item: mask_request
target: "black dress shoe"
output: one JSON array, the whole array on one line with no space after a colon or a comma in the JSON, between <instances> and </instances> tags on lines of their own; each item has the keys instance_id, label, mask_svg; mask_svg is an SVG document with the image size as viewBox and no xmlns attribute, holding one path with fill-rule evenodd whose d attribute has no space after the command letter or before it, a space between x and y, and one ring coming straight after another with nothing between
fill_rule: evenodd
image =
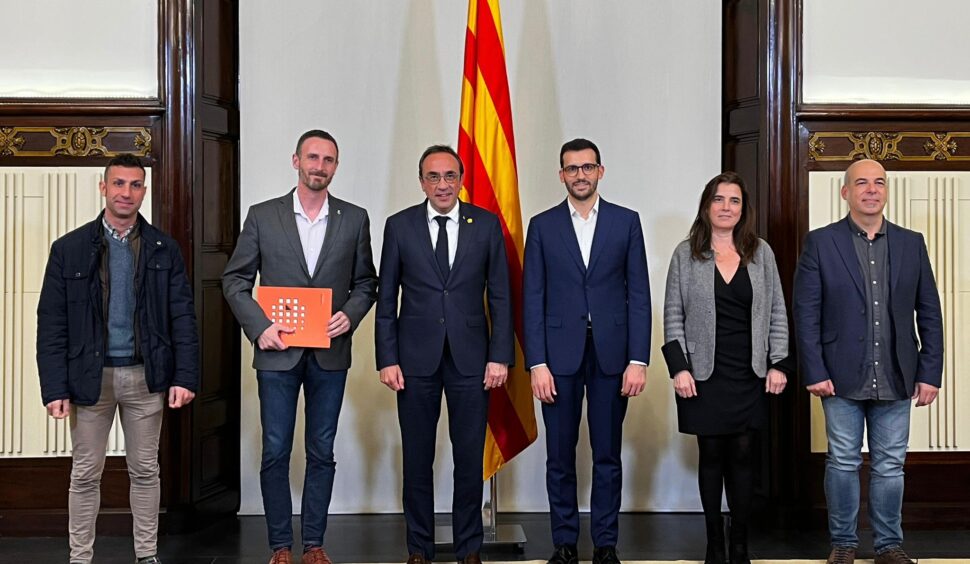
<instances>
[{"instance_id":1,"label":"black dress shoe","mask_svg":"<svg viewBox=\"0 0 970 564\"><path fill-rule=\"evenodd\" d=\"M470 553L463 558L457 560L457 564L482 564L482 561L478 553Z\"/></svg>"},{"instance_id":2,"label":"black dress shoe","mask_svg":"<svg viewBox=\"0 0 970 564\"><path fill-rule=\"evenodd\" d=\"M547 564L578 564L578 553L575 545L563 544L565 545L557 545L552 555L547 562Z\"/></svg>"},{"instance_id":3,"label":"black dress shoe","mask_svg":"<svg viewBox=\"0 0 970 564\"><path fill-rule=\"evenodd\" d=\"M621 564L619 560L614 546L606 546L604 547L598 547L594 549L592 564Z\"/></svg>"}]
</instances>

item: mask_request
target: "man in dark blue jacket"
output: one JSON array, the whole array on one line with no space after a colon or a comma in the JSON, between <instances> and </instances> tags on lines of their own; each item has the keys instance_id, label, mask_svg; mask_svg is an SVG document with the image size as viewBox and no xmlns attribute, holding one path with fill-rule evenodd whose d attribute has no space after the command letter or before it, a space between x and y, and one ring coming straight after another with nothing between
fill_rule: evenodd
<instances>
[{"instance_id":1,"label":"man in dark blue jacket","mask_svg":"<svg viewBox=\"0 0 970 564\"><path fill-rule=\"evenodd\" d=\"M198 339L191 289L177 243L147 222L138 212L147 190L144 166L133 155L123 155L110 160L99 187L106 206L98 218L58 239L52 246L38 305L37 358L42 398L50 416L60 419L70 416L73 461L69 497L70 562L91 563L108 435L118 408L120 412L130 481L130 495L135 553L139 563L157 564L157 527L160 490L158 448L164 405L177 409L192 401L198 380Z\"/></svg>"},{"instance_id":2,"label":"man in dark blue jacket","mask_svg":"<svg viewBox=\"0 0 970 564\"><path fill-rule=\"evenodd\" d=\"M547 449L546 481L549 498L554 551L549 564L576 564L579 529L576 465L576 448L585 395L593 468L590 508L594 564L619 564L616 550L622 479L622 426L629 398L639 395L645 387L646 367L650 360L651 306L644 240L637 212L602 200L596 190L604 172L598 147L587 139L573 139L561 147L559 176L568 191L564 202L530 219L525 250L523 291L526 365L530 368L533 393L542 403Z\"/></svg>"},{"instance_id":3,"label":"man in dark blue jacket","mask_svg":"<svg viewBox=\"0 0 970 564\"><path fill-rule=\"evenodd\" d=\"M479 564L483 533L481 508L484 447L489 390L504 384L514 357L512 310L507 260L502 229L497 216L481 208L457 200L464 166L453 149L439 144L426 149L419 161L419 179L427 200L388 217L384 233L375 324L376 356L381 382L397 393L403 460L403 506L407 527L408 564L426 564L434 559L434 499L432 468L435 455L435 438L443 390L446 395L455 466L453 508L454 551L460 564Z\"/></svg>"},{"instance_id":4,"label":"man in dark blue jacket","mask_svg":"<svg viewBox=\"0 0 970 564\"><path fill-rule=\"evenodd\" d=\"M841 193L850 208L847 218L808 233L796 272L793 300L793 313L803 377L808 391L822 400L828 444L825 486L832 549L829 563L852 564L858 544L857 517L860 503L859 476L863 435L867 429L871 470L869 485L869 515L873 531L876 564L904 564L912 562L902 549L901 513L904 483L903 470L909 434L911 402L915 398L917 407L931 404L937 397L943 370L943 331L940 301L923 235L888 222L883 216L888 192L885 169L874 160L859 160L847 168Z\"/></svg>"}]
</instances>

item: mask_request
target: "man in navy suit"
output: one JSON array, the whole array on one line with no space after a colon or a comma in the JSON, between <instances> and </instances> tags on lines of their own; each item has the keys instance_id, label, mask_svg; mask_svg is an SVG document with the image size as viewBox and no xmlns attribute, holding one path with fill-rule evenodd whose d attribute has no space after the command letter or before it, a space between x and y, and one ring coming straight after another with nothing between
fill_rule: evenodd
<instances>
[{"instance_id":1,"label":"man in navy suit","mask_svg":"<svg viewBox=\"0 0 970 564\"><path fill-rule=\"evenodd\" d=\"M605 175L597 146L587 139L574 139L561 147L559 176L568 191L566 201L530 219L525 251L524 270L524 311L526 362L531 371L533 393L542 403L542 414L546 429L547 463L546 479L555 552L549 560L550 564L576 564L579 526L575 451L578 439L584 393L587 397L587 416L593 459L593 479L590 505L594 564L615 564L622 479L622 427L628 399L643 392L650 353L651 305L643 233L637 212L603 201L597 194L598 181Z\"/></svg>"},{"instance_id":2,"label":"man in navy suit","mask_svg":"<svg viewBox=\"0 0 970 564\"><path fill-rule=\"evenodd\" d=\"M909 433L911 400L922 407L935 401L943 376L943 335L941 306L923 235L890 223L882 216L887 200L886 172L877 161L863 160L853 163L845 173L841 196L849 203L848 217L807 234L796 272L793 307L803 378L809 392L822 398L828 444L825 485L832 549L828 562L853 563L858 540L856 529L860 495L859 474L863 434L867 427L871 469L868 511L874 534L875 564L904 564L912 562L902 549L901 511L904 485L903 469Z\"/></svg>"},{"instance_id":3,"label":"man in navy suit","mask_svg":"<svg viewBox=\"0 0 970 564\"><path fill-rule=\"evenodd\" d=\"M452 147L437 145L426 148L419 161L419 179L427 200L387 218L380 264L375 334L377 363L381 382L397 393L403 452L403 505L407 528L408 564L425 564L434 558L434 493L432 471L442 391L446 394L454 464L453 528L455 553L460 563L479 564L483 533L481 510L484 447L489 390L504 385L514 354L510 285L504 240L498 217L483 209L458 201L464 166Z\"/></svg>"}]
</instances>

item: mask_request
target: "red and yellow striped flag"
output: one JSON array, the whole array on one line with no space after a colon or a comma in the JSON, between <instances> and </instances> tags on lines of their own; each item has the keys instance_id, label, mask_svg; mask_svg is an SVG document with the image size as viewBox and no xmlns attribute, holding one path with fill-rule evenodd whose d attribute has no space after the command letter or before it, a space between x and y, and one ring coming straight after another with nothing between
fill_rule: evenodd
<instances>
[{"instance_id":1,"label":"red and yellow striped flag","mask_svg":"<svg viewBox=\"0 0 970 564\"><path fill-rule=\"evenodd\" d=\"M505 387L492 390L489 401L488 426L484 458L484 479L488 479L502 466L523 450L537 438L537 429L529 374L523 366L522 273L524 231L518 194L516 159L509 92L499 5L499 0L469 0L468 21L466 36L458 151L466 169L460 196L463 200L484 208L498 215L502 224L508 257L515 326L515 367L511 369Z\"/></svg>"}]
</instances>

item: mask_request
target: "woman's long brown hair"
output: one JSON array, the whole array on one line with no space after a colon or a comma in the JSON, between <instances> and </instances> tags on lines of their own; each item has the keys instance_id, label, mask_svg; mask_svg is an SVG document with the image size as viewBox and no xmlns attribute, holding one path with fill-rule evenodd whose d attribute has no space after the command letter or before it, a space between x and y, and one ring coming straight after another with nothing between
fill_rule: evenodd
<instances>
[{"instance_id":1,"label":"woman's long brown hair","mask_svg":"<svg viewBox=\"0 0 970 564\"><path fill-rule=\"evenodd\" d=\"M738 185L741 191L742 199L741 217L733 230L733 238L735 246L741 260L741 265L749 264L758 248L759 239L755 231L755 213L743 179L734 171L725 171L711 179L706 185L700 199L697 215L690 230L688 239L690 243L692 257L696 260L706 260L710 258L711 246L712 226L710 220L710 209L719 185L725 183Z\"/></svg>"}]
</instances>

